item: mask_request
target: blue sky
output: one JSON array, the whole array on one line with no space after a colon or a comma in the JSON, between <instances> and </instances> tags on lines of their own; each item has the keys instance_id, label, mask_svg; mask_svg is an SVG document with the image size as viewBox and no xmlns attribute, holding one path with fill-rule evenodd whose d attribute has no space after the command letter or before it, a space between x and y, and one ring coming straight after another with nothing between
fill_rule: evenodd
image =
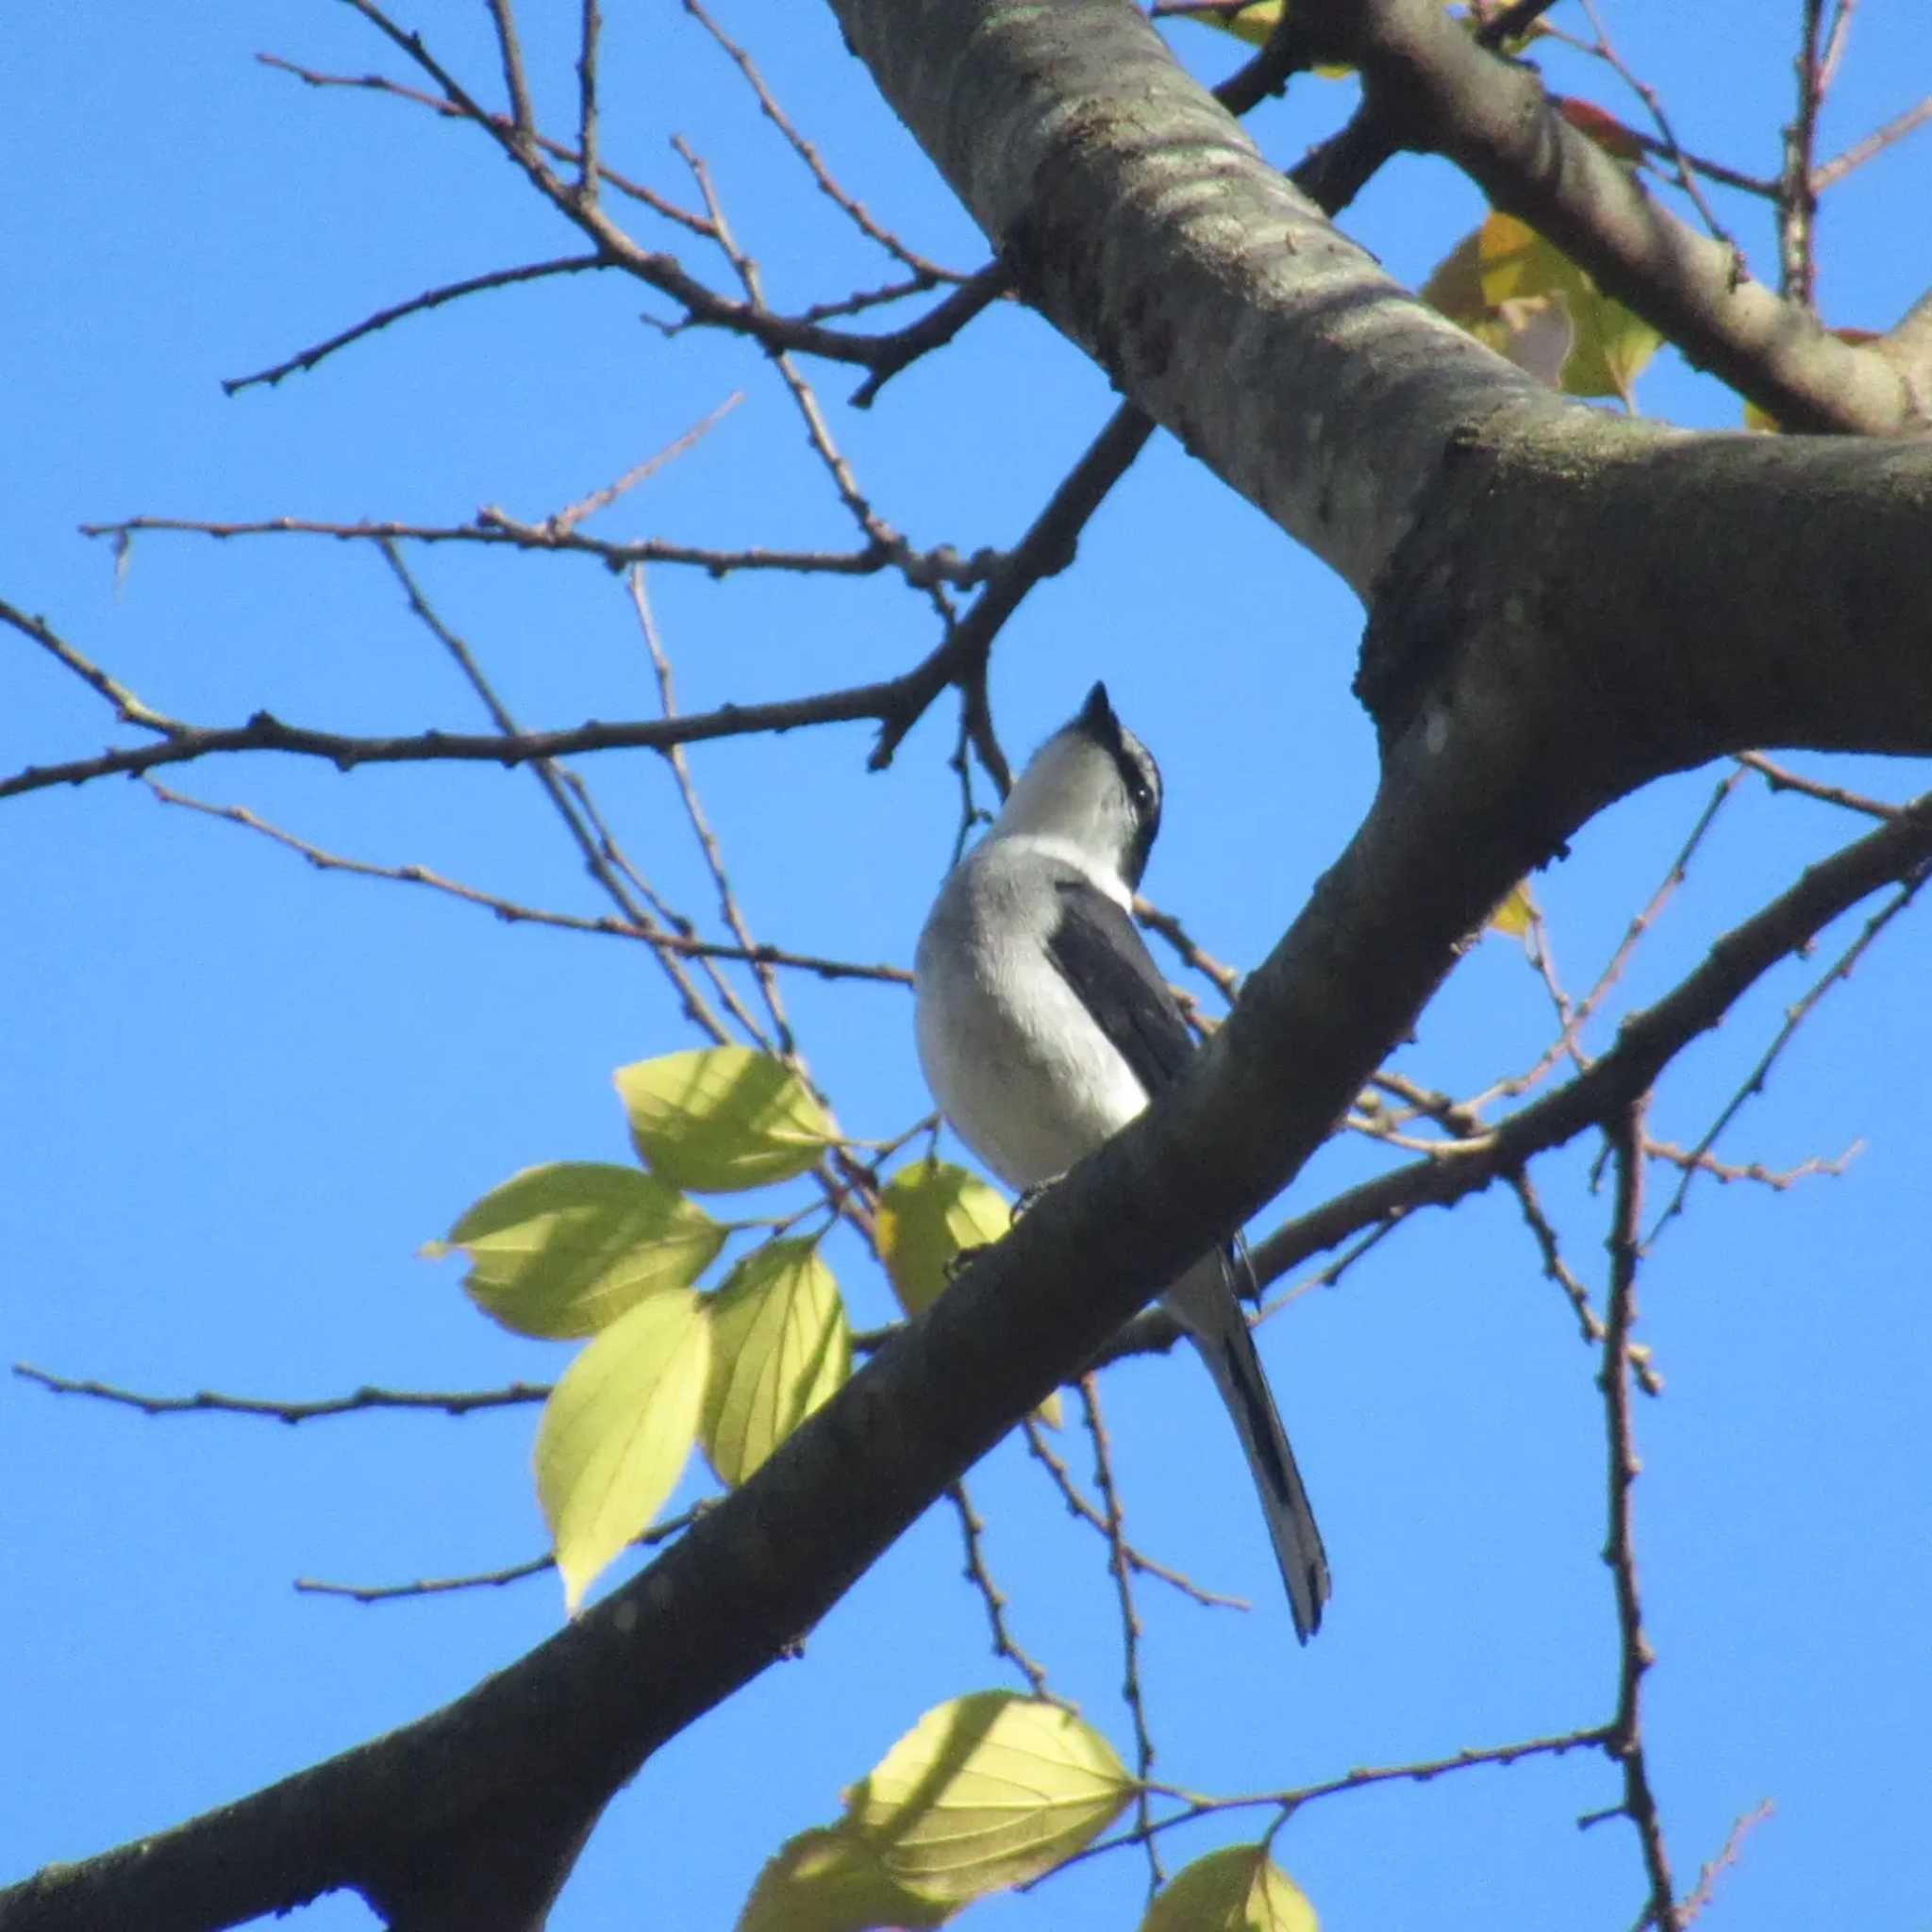
<instances>
[{"instance_id":1,"label":"blue sky","mask_svg":"<svg viewBox=\"0 0 1932 1932\"><path fill-rule=\"evenodd\" d=\"M371 551L309 539L141 538L117 582L75 526L139 514L463 522L486 503L531 520L608 481L742 389L717 430L591 527L718 544L848 545L790 402L756 353L694 331L670 341L640 324L658 299L613 276L485 295L399 326L274 390L224 397L220 382L448 279L580 248L475 135L370 93L316 92L256 61L402 74L346 8L41 9L0 73L0 107L20 136L4 251L0 595L43 613L163 709L209 724L263 708L350 731L478 728L476 707ZM619 940L503 925L437 895L325 875L235 826L165 808L131 782L7 801L0 810L0 1343L8 1359L161 1393L310 1398L550 1378L567 1354L484 1322L458 1274L415 1257L513 1170L551 1158L623 1159L608 1073L693 1041L642 949ZM1932 1483L1923 1432L1926 1090L1922 912L1906 915L1806 1027L1720 1151L1782 1168L1863 1143L1848 1172L1780 1192L1706 1182L1643 1279L1643 1331L1668 1384L1641 1407L1638 1536L1658 1665L1650 1681L1653 1769L1683 1879L1769 1797L1707 1923L1893 1924L1931 1882L1922 1740L1931 1724ZM1320 1642L1298 1653L1231 1436L1190 1363L1135 1361L1108 1374L1108 1411L1134 1536L1253 1613L1208 1611L1150 1587L1144 1666L1163 1776L1200 1790L1269 1789L1602 1721L1615 1692L1595 1365L1503 1193L1426 1217L1272 1325L1263 1344L1320 1509L1337 1595ZM298 1576L355 1583L476 1573L537 1555L545 1541L526 1472L535 1413L357 1417L289 1427L225 1416L149 1419L0 1383L0 1640L34 1761L0 1800L0 1877L168 1824L408 1720L459 1692L556 1627L554 1579L365 1608L293 1592ZM1214 953L1252 963L1341 848L1374 779L1368 724L1350 697L1355 602L1254 512L1158 441L1000 641L992 691L1007 748L1022 754L1104 675L1124 716L1153 742L1170 808L1148 883ZM910 1531L788 1663L664 1750L611 1809L554 1923L728 1926L762 1859L791 1832L830 1819L840 1792L931 1704L1002 1678L941 1510ZM1395 1924L1628 1924L1641 1873L1608 1767L1587 1755L1346 1797L1308 1808L1276 1840L1331 1932ZM692 768L761 938L859 960L905 961L958 818L950 719L937 713L869 775L862 726L700 747ZM856 377L824 372L833 428L878 509L921 544L1009 542L1112 406L1104 378L1040 322L1013 310L899 378L869 415L843 406ZM717 50L669 7L615 21L606 152L667 193L691 197L670 139L696 143L782 308L888 278L768 129ZM225 762L172 775L328 848L389 866L414 862L533 904L605 910L526 773ZM936 640L930 612L887 583L658 570L652 592L687 708L799 694L887 675ZM649 712L652 684L623 587L594 562L412 552L426 591L532 724ZM1103 1551L1012 1443L972 1478L1018 1636L1124 1752L1131 1750ZM938 258L965 269L984 247L814 9L772 31L755 8L725 24L752 44L776 92L872 210ZM1688 143L1769 173L1787 115L1793 24L1740 1L1663 11L1624 4L1607 16ZM1662 991L1807 860L1859 829L1825 808L1752 785L1623 981L1625 1004ZM1586 984L1657 879L1718 779L1687 774L1615 808L1539 883L1557 961ZM1932 140L1885 156L1826 198L1821 268L1826 319L1881 328L1927 274L1908 212L1932 203ZM851 1132L886 1137L924 1110L901 991L788 981L801 1039ZM1521 954L1491 940L1460 968L1398 1064L1459 1091L1534 1058L1548 1011ZM1657 1128L1691 1141L1864 913L1751 996L1670 1075ZM714 925L711 893L663 769L608 755L582 767L644 869L672 904ZM18 640L0 644L0 767L86 755L116 736L105 708ZM1418 282L1480 212L1446 168L1407 160L1374 184L1348 225ZM1925 90L1911 8L1859 11L1824 131L1831 154ZM1129 1854L976 1912L968 1924L1132 1925L1144 1868ZM1572 1261L1599 1286L1606 1208L1581 1147L1540 1169ZM1253 124L1284 162L1346 110L1346 87L1300 82ZM1665 354L1642 381L1642 405L1688 425L1730 425L1736 402ZM494 99L481 8L426 5L410 25ZM530 30L541 113L570 125L571 48ZM1378 1164L1357 1142L1329 1148L1285 1211ZM1843 759L1806 768L1902 798L1924 770ZM886 1319L883 1285L853 1247L833 1247L861 1323ZM1754 209L1722 202L1762 271L1775 258ZM1601 68L1551 69L1633 118ZM1171 1863L1242 1833L1209 1824L1169 1841ZM1202 31L1184 37L1204 74L1228 63ZM369 1923L337 1897L306 1924Z\"/></svg>"}]
</instances>

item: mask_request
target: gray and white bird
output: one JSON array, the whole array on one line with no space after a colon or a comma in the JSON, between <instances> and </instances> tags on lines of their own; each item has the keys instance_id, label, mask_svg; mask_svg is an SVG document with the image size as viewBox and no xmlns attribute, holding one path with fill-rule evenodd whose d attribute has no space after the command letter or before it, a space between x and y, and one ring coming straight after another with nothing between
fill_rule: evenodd
<instances>
[{"instance_id":1,"label":"gray and white bird","mask_svg":"<svg viewBox=\"0 0 1932 1932\"><path fill-rule=\"evenodd\" d=\"M1033 756L984 839L947 876L920 937L916 958L917 1044L926 1081L954 1129L992 1172L1017 1191L1035 1191L1059 1176L1142 1111L1154 1094L1177 1077L1195 1046L1179 1008L1131 919L1130 906L1159 824L1162 785L1153 758L1113 713L1104 684L1095 684L1078 714ZM1315 1632L1331 1589L1325 1555L1297 1468L1236 1292L1252 1278L1238 1242L1202 1257L1161 1298L1201 1355L1233 1420L1254 1476L1301 1641Z\"/></svg>"}]
</instances>

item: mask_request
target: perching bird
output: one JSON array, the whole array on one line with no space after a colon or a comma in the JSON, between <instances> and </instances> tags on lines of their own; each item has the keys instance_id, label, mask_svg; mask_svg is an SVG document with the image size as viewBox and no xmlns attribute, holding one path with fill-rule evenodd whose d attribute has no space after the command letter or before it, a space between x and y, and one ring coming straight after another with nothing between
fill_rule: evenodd
<instances>
[{"instance_id":1,"label":"perching bird","mask_svg":"<svg viewBox=\"0 0 1932 1932\"><path fill-rule=\"evenodd\" d=\"M1159 824L1162 787L1153 758L1114 715L1103 684L1095 684L1079 714L1035 753L984 839L946 878L919 940L916 961L918 1050L928 1084L952 1126L996 1175L1024 1192L1052 1182L1143 1110L1152 1095L1178 1076L1195 1042L1129 911ZM1244 1254L1233 1245L1205 1257L1162 1296L1202 1356L1232 1418L1251 1465L1301 1641L1316 1631L1331 1584L1322 1541L1235 1290L1249 1277Z\"/></svg>"}]
</instances>

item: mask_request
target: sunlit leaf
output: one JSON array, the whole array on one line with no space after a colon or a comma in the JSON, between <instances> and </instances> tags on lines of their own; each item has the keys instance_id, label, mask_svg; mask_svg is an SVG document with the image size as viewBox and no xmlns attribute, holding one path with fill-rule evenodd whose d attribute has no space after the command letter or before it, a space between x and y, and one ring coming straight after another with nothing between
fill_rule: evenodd
<instances>
[{"instance_id":1,"label":"sunlit leaf","mask_svg":"<svg viewBox=\"0 0 1932 1932\"><path fill-rule=\"evenodd\" d=\"M1526 938L1531 930L1539 910L1527 879L1518 883L1493 909L1487 923L1488 929L1520 940Z\"/></svg>"},{"instance_id":2,"label":"sunlit leaf","mask_svg":"<svg viewBox=\"0 0 1932 1932\"><path fill-rule=\"evenodd\" d=\"M787 1437L850 1377L850 1328L836 1281L810 1241L770 1241L743 1258L707 1305L712 1329L711 1357L699 1433L707 1455L721 1480L735 1486L747 1478Z\"/></svg>"},{"instance_id":3,"label":"sunlit leaf","mask_svg":"<svg viewBox=\"0 0 1932 1932\"><path fill-rule=\"evenodd\" d=\"M1630 405L1635 379L1663 342L1660 333L1601 291L1588 275L1524 222L1492 210L1479 231L1480 283L1484 301L1492 311L1511 301L1560 295L1566 303L1574 339L1562 369L1562 389L1570 394L1616 397Z\"/></svg>"},{"instance_id":4,"label":"sunlit leaf","mask_svg":"<svg viewBox=\"0 0 1932 1932\"><path fill-rule=\"evenodd\" d=\"M539 1499L552 1534L568 1608L575 1612L591 1582L650 1522L679 1479L695 1436L708 1367L712 1327L697 1295L688 1290L669 1288L650 1294L596 1337L579 1353L546 1401L537 1434L534 1457Z\"/></svg>"},{"instance_id":5,"label":"sunlit leaf","mask_svg":"<svg viewBox=\"0 0 1932 1932\"><path fill-rule=\"evenodd\" d=\"M876 1246L898 1301L908 1317L922 1313L946 1287L951 1264L964 1250L994 1243L1011 1227L1011 1210L1002 1195L964 1167L925 1158L899 1170L883 1188L875 1227ZM1057 1429L1063 1421L1058 1394L1055 1392L1034 1413Z\"/></svg>"},{"instance_id":6,"label":"sunlit leaf","mask_svg":"<svg viewBox=\"0 0 1932 1932\"><path fill-rule=\"evenodd\" d=\"M921 1896L937 1901L964 1901L1040 1876L1092 1840L1118 1815L1136 1790L1136 1783L1102 1735L1058 1706L1008 1692L984 1690L930 1709L848 1796L847 1826L874 1851L891 1877Z\"/></svg>"},{"instance_id":7,"label":"sunlit leaf","mask_svg":"<svg viewBox=\"0 0 1932 1932\"><path fill-rule=\"evenodd\" d=\"M1615 395L1629 405L1635 380L1661 342L1661 335L1601 291L1588 275L1524 223L1492 210L1479 228L1462 240L1439 265L1421 291L1424 299L1528 373L1574 395Z\"/></svg>"},{"instance_id":8,"label":"sunlit leaf","mask_svg":"<svg viewBox=\"0 0 1932 1932\"><path fill-rule=\"evenodd\" d=\"M797 1074L774 1057L741 1047L714 1047L674 1054L623 1067L614 1076L639 1153L652 1170L675 1186L698 1191L733 1191L788 1179L807 1171L838 1135L828 1117Z\"/></svg>"},{"instance_id":9,"label":"sunlit leaf","mask_svg":"<svg viewBox=\"0 0 1932 1932\"><path fill-rule=\"evenodd\" d=\"M870 1927L927 1928L940 1926L956 1908L953 1904L919 1898L892 1880L873 1850L846 1827L810 1829L791 1839L765 1866L737 1924L736 1932L870 1932Z\"/></svg>"},{"instance_id":10,"label":"sunlit leaf","mask_svg":"<svg viewBox=\"0 0 1932 1932\"><path fill-rule=\"evenodd\" d=\"M1236 1845L1211 1853L1181 1870L1160 1890L1141 1922L1141 1932L1319 1932L1319 1921L1308 1900L1267 1857L1264 1845Z\"/></svg>"},{"instance_id":11,"label":"sunlit leaf","mask_svg":"<svg viewBox=\"0 0 1932 1932\"><path fill-rule=\"evenodd\" d=\"M1441 261L1420 291L1421 298L1551 389L1558 387L1575 338L1567 297L1560 294L1514 298L1492 309L1483 294L1481 262L1482 229L1466 236Z\"/></svg>"},{"instance_id":12,"label":"sunlit leaf","mask_svg":"<svg viewBox=\"0 0 1932 1932\"><path fill-rule=\"evenodd\" d=\"M1283 11L1283 0L1253 0L1250 5L1231 12L1209 10L1176 16L1210 25L1257 47L1267 42ZM1504 42L1502 51L1513 54L1548 30L1537 22L1522 34ZM1355 71L1350 65L1340 63L1316 64L1310 71L1325 78L1343 78ZM1472 11L1464 22L1473 32L1481 25ZM1463 0L1441 0L1446 8L1463 4Z\"/></svg>"},{"instance_id":13,"label":"sunlit leaf","mask_svg":"<svg viewBox=\"0 0 1932 1932\"><path fill-rule=\"evenodd\" d=\"M882 1189L876 1225L877 1247L897 1299L908 1317L922 1313L947 1286L949 1266L965 1249L994 1243L1008 1232L1012 1219L1008 1202L993 1189L963 1167L936 1160L920 1160L898 1171Z\"/></svg>"},{"instance_id":14,"label":"sunlit leaf","mask_svg":"<svg viewBox=\"0 0 1932 1932\"><path fill-rule=\"evenodd\" d=\"M716 1256L725 1232L661 1178L629 1167L597 1163L557 1163L525 1170L477 1201L458 1222L445 1241L428 1242L422 1253L432 1258L461 1251L473 1264L463 1289L484 1312L515 1332L544 1338L574 1338L597 1332L656 1288L691 1285Z\"/></svg>"}]
</instances>

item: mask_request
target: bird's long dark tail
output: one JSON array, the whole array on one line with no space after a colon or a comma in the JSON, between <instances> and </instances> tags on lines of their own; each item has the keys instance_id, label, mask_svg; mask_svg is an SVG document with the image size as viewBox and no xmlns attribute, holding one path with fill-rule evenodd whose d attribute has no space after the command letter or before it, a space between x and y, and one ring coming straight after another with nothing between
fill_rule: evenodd
<instances>
[{"instance_id":1,"label":"bird's long dark tail","mask_svg":"<svg viewBox=\"0 0 1932 1932\"><path fill-rule=\"evenodd\" d=\"M1233 1421L1251 1469L1287 1591L1298 1639L1305 1644L1320 1626L1323 1607L1330 1595L1330 1578L1324 1549L1289 1441L1243 1314L1236 1288L1246 1273L1245 1253L1239 1250L1204 1258L1163 1298L1201 1355Z\"/></svg>"}]
</instances>

